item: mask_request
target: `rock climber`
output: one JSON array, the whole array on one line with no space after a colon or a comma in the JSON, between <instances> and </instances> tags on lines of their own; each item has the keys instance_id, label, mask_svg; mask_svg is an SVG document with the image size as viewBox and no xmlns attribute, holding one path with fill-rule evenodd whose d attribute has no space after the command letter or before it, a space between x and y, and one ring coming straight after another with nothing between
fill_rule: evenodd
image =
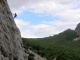
<instances>
[{"instance_id":1,"label":"rock climber","mask_svg":"<svg viewBox=\"0 0 80 60\"><path fill-rule=\"evenodd\" d=\"M14 15L14 18L18 17L17 16L16 12Z\"/></svg>"}]
</instances>

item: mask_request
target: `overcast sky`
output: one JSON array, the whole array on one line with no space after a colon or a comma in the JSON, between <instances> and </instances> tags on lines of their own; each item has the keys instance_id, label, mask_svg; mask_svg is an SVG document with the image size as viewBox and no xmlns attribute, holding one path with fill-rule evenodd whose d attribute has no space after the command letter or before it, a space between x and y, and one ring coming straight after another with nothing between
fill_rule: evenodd
<instances>
[{"instance_id":1,"label":"overcast sky","mask_svg":"<svg viewBox=\"0 0 80 60\"><path fill-rule=\"evenodd\" d=\"M13 0L8 0L9 5L11 10L13 14L16 13L17 13L18 16L17 17L15 20L15 21L21 32L21 36L23 37L30 38L40 38L50 36L54 36L52 35L57 34L67 29L75 29L76 25L80 22L80 0L15 0L11 1Z\"/></svg>"}]
</instances>

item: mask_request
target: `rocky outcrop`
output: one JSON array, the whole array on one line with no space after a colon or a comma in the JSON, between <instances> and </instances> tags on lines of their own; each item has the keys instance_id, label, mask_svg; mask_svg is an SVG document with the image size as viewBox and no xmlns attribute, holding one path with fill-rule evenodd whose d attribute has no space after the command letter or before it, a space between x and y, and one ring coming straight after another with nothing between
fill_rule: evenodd
<instances>
[{"instance_id":1,"label":"rocky outcrop","mask_svg":"<svg viewBox=\"0 0 80 60\"><path fill-rule=\"evenodd\" d=\"M29 60L48 60L46 58L42 57L36 53L35 54L32 50L28 49L29 53L29 54L33 54L35 56L31 57L31 59Z\"/></svg>"},{"instance_id":2,"label":"rocky outcrop","mask_svg":"<svg viewBox=\"0 0 80 60\"><path fill-rule=\"evenodd\" d=\"M19 29L17 28L15 22L14 23L14 18L12 17L12 13L11 13L8 5L6 0L0 0L0 60L28 60L28 56L24 51L24 50L21 38Z\"/></svg>"},{"instance_id":3,"label":"rocky outcrop","mask_svg":"<svg viewBox=\"0 0 80 60\"><path fill-rule=\"evenodd\" d=\"M79 23L76 28L75 31L77 33L78 37L73 40L76 41L80 40L80 23Z\"/></svg>"},{"instance_id":4,"label":"rocky outcrop","mask_svg":"<svg viewBox=\"0 0 80 60\"><path fill-rule=\"evenodd\" d=\"M79 23L76 28L75 30L80 37L80 23Z\"/></svg>"}]
</instances>

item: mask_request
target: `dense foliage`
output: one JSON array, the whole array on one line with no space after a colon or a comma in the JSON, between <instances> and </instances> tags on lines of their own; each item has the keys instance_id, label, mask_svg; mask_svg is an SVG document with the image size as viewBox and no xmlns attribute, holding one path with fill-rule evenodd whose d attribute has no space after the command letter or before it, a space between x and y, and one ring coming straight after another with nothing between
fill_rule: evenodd
<instances>
[{"instance_id":1,"label":"dense foliage","mask_svg":"<svg viewBox=\"0 0 80 60\"><path fill-rule=\"evenodd\" d=\"M23 39L23 43L24 43L26 49L29 49L27 48L31 49L36 53L37 53L43 57L47 58L49 60L53 60L56 56L57 60L80 60L80 41L73 41L73 39L78 37L76 33L72 30L69 29L57 35L52 36L44 38L33 39L21 38Z\"/></svg>"}]
</instances>

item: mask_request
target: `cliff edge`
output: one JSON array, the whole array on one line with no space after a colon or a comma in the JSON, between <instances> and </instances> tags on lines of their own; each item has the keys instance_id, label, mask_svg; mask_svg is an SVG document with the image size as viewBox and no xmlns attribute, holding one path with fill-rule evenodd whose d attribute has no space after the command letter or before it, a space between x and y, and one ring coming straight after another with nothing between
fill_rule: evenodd
<instances>
[{"instance_id":1,"label":"cliff edge","mask_svg":"<svg viewBox=\"0 0 80 60\"><path fill-rule=\"evenodd\" d=\"M24 51L24 50L21 38L19 29L17 27L14 21L14 19L11 12L7 3L7 0L0 0L0 60L28 60L28 56Z\"/></svg>"}]
</instances>

